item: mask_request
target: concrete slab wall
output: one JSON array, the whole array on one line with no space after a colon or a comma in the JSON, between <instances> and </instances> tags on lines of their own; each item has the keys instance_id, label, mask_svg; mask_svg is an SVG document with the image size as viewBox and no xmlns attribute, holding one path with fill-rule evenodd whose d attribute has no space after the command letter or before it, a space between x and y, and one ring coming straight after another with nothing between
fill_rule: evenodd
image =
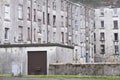
<instances>
[{"instance_id":1,"label":"concrete slab wall","mask_svg":"<svg viewBox=\"0 0 120 80\"><path fill-rule=\"evenodd\" d=\"M0 72L1 74L5 74L12 73L12 65L14 64L18 66L19 70L21 73L22 74L28 74L28 56L27 58L28 54L27 56L28 51L47 51L47 68L48 68L47 72L49 75L49 64L54 63L72 63L73 61L72 62L73 49L69 48L54 46L43 46L45 47L41 46L43 47L38 46L40 47L36 47L32 46L34 47L6 47L0 48ZM63 55L65 56L62 56Z\"/></svg>"}]
</instances>

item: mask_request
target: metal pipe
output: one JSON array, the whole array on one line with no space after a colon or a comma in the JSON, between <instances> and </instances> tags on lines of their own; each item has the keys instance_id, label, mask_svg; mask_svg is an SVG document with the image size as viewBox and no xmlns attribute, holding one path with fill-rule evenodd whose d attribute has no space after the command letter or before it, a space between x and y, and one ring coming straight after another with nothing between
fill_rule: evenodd
<instances>
[{"instance_id":1,"label":"metal pipe","mask_svg":"<svg viewBox=\"0 0 120 80\"><path fill-rule=\"evenodd\" d=\"M30 39L32 45L32 30L33 26L32 28L33 24L33 22L32 18L33 20L32 15L32 10L33 12L32 7L33 7L32 0L31 1L31 13L30 11L31 15L30 18L31 16L31 41Z\"/></svg>"},{"instance_id":2,"label":"metal pipe","mask_svg":"<svg viewBox=\"0 0 120 80\"><path fill-rule=\"evenodd\" d=\"M46 21L47 33L47 44L48 42L48 37L49 39L48 32L48 0L46 0Z\"/></svg>"}]
</instances>

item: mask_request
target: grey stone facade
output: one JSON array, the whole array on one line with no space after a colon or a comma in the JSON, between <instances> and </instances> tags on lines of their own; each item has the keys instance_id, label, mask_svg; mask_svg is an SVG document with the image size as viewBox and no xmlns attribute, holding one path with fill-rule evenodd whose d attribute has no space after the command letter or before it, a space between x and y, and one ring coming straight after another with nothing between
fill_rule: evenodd
<instances>
[{"instance_id":1,"label":"grey stone facade","mask_svg":"<svg viewBox=\"0 0 120 80\"><path fill-rule=\"evenodd\" d=\"M5 3L0 6L1 11L0 14L0 20L1 26L0 35L0 44L35 44L39 43L43 44L54 43L60 44L67 45L75 46L74 53L76 55L74 59L76 63L94 62L93 56L94 56L93 36L94 28L93 29L94 21L94 9L90 8L85 5L81 4L76 4L68 0L7 0Z\"/></svg>"},{"instance_id":2,"label":"grey stone facade","mask_svg":"<svg viewBox=\"0 0 120 80\"><path fill-rule=\"evenodd\" d=\"M120 45L119 47L120 41L119 42L120 38L119 36L120 30L120 15L119 17L120 12L120 8L105 7L101 7L96 9L95 10L96 17L95 20L96 22L95 23L96 27L95 32L95 45L96 49L95 56L95 62L114 62L112 63L116 62L114 63L118 62L119 64L120 60Z\"/></svg>"},{"instance_id":3,"label":"grey stone facade","mask_svg":"<svg viewBox=\"0 0 120 80\"><path fill-rule=\"evenodd\" d=\"M4 46L4 47L0 47L0 54L2 55L0 58L1 59L0 66L2 67L0 70L1 73L11 73L11 68L12 62L17 63L17 65L21 66L21 64L23 65L21 71L22 69L23 74L27 74L27 66L24 64L27 64L27 50L33 51L37 49L39 51L43 51L43 50L47 51L48 55L48 64L46 65L49 65L49 61L51 63L93 63L94 61L94 43L93 39L94 27L94 9L93 9L82 4L77 4L72 2L68 0L6 0L5 3L1 4L0 7L0 46ZM51 44L55 44L64 45L57 48L55 45L53 53L49 52L49 50L53 49L53 46L49 47L45 47L41 46L41 44L46 44L44 45ZM64 48L64 46L70 47L68 46L74 47L74 49ZM15 45L24 45L24 46L21 47ZM31 45L31 47L27 46L25 46L26 45ZM39 45L40 46L33 46L35 45ZM57 52L58 54L56 58L56 56ZM48 72L46 73L49 73L49 69ZM54 59L56 60L51 60Z\"/></svg>"}]
</instances>

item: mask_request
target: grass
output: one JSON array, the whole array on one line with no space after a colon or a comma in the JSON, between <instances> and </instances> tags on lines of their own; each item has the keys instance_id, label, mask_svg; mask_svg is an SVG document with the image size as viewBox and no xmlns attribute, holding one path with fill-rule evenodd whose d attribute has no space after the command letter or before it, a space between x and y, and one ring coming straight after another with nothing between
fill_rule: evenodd
<instances>
[{"instance_id":1,"label":"grass","mask_svg":"<svg viewBox=\"0 0 120 80\"><path fill-rule=\"evenodd\" d=\"M67 78L68 79L72 78L81 79L96 79L109 80L120 80L120 76L87 76L73 75L24 75L21 77L19 78L53 78L62 79ZM0 77L13 78L11 74L1 74Z\"/></svg>"},{"instance_id":2,"label":"grass","mask_svg":"<svg viewBox=\"0 0 120 80\"><path fill-rule=\"evenodd\" d=\"M0 77L7 77L8 78L13 76L10 74L0 74Z\"/></svg>"},{"instance_id":3,"label":"grass","mask_svg":"<svg viewBox=\"0 0 120 80\"><path fill-rule=\"evenodd\" d=\"M29 76L24 76L24 77L29 78L33 77L31 78L61 78L59 79L63 78L67 78L67 79L71 78L84 79L99 79L112 80L120 80L120 76L87 76L73 75L27 75Z\"/></svg>"}]
</instances>

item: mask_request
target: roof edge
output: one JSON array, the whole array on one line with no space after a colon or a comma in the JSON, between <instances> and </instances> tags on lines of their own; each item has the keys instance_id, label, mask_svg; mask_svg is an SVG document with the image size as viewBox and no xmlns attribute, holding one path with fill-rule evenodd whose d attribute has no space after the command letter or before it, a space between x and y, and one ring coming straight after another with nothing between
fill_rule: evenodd
<instances>
[{"instance_id":1,"label":"roof edge","mask_svg":"<svg viewBox=\"0 0 120 80\"><path fill-rule=\"evenodd\" d=\"M38 44L0 44L0 48L4 48L17 47L44 47L48 46L46 47L55 46L67 48L74 49L74 46L65 45L56 43L50 43L44 44L40 44L36 43Z\"/></svg>"}]
</instances>

